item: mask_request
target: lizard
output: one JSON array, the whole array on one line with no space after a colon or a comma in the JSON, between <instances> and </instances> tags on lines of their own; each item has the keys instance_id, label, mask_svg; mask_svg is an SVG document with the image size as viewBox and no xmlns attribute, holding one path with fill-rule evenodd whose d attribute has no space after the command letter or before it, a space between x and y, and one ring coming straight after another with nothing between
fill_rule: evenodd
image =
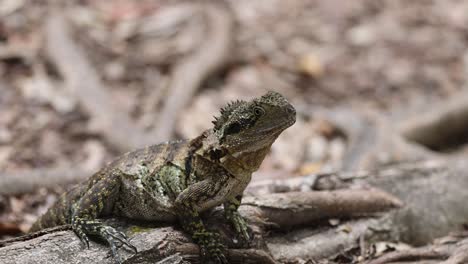
<instances>
[{"instance_id":1,"label":"lizard","mask_svg":"<svg viewBox=\"0 0 468 264\"><path fill-rule=\"evenodd\" d=\"M258 169L277 137L286 129L294 124L296 119L296 109L278 92L268 92L262 96L249 101L237 100L228 104L220 110L220 115L214 118L213 126L194 139L173 141L150 146L124 154L106 165L85 181L75 186L60 196L52 207L33 224L30 233L47 228L68 224L84 244L89 248L89 235L95 235L106 241L116 262L121 263L117 250L123 245L136 252L136 248L129 241L125 234L99 220L104 217L121 217L136 220L174 222L178 223L200 247L201 258L218 263L227 263L224 245L220 242L219 234L206 228L201 217L201 213L223 204L225 217L241 240L247 241L251 239L248 225L238 211L244 190L251 180L252 173Z\"/></svg>"}]
</instances>

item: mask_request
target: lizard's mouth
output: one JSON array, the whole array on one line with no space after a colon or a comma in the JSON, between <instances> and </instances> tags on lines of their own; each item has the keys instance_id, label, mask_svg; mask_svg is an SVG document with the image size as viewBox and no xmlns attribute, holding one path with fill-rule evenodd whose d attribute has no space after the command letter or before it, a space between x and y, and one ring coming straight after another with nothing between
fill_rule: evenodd
<instances>
[{"instance_id":1,"label":"lizard's mouth","mask_svg":"<svg viewBox=\"0 0 468 264\"><path fill-rule=\"evenodd\" d=\"M246 150L250 151L254 151L257 149L262 148L266 146L271 145L282 132L296 122L294 120L288 120L278 124L274 126L270 126L262 129L260 129L244 135L245 136L245 140L239 147L242 151Z\"/></svg>"},{"instance_id":2,"label":"lizard's mouth","mask_svg":"<svg viewBox=\"0 0 468 264\"><path fill-rule=\"evenodd\" d=\"M259 135L263 137L263 136L280 134L283 131L294 124L296 120L295 117L294 117L278 124L279 125L274 126L270 126L266 128L257 130L253 134Z\"/></svg>"}]
</instances>

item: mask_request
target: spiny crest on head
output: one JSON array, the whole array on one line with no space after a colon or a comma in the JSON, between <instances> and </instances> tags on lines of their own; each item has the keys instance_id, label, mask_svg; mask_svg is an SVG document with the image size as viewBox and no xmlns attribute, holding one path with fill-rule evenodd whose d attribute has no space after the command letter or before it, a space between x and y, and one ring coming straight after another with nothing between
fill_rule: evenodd
<instances>
[{"instance_id":1,"label":"spiny crest on head","mask_svg":"<svg viewBox=\"0 0 468 264\"><path fill-rule=\"evenodd\" d=\"M221 128L224 123L228 120L233 111L242 105L246 105L244 104L248 103L242 100L238 100L228 103L225 107L221 108L219 117L214 117L215 120L211 122L214 124L214 129L217 130Z\"/></svg>"},{"instance_id":2,"label":"spiny crest on head","mask_svg":"<svg viewBox=\"0 0 468 264\"><path fill-rule=\"evenodd\" d=\"M258 101L264 103L277 106L282 106L287 105L289 104L287 100L280 94L277 92L271 91L257 99Z\"/></svg>"}]
</instances>

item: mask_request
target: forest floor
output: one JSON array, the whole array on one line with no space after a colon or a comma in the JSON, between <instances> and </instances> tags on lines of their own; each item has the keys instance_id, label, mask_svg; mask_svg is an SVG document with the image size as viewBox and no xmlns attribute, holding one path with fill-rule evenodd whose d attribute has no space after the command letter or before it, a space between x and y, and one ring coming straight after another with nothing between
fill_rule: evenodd
<instances>
[{"instance_id":1,"label":"forest floor","mask_svg":"<svg viewBox=\"0 0 468 264\"><path fill-rule=\"evenodd\" d=\"M115 1L69 1L65 4L49 1L5 0L0 3L0 175L15 174L26 177L33 172L68 171L78 167L85 172L94 171L118 155L143 143L178 138L194 137L209 127L219 108L231 100L252 98L272 89L281 93L298 108L298 123L280 137L254 179L279 178L339 170L342 166L349 139L333 121L313 113L338 110L399 118L416 115L421 111L466 89L468 72L468 1L414 1L394 0L378 1L232 0L227 15L202 16L182 1L119 0ZM45 211L68 185L58 185L52 182L27 193L0 194L0 238L17 235L27 231L36 218ZM122 143L115 130L124 130L128 134L144 135L148 138ZM67 22L69 35L64 34L54 17L62 15ZM436 147L445 155L454 153L454 147ZM467 155L466 148L456 147L457 155ZM198 61L197 53L206 61L214 61L211 66Z\"/></svg>"}]
</instances>

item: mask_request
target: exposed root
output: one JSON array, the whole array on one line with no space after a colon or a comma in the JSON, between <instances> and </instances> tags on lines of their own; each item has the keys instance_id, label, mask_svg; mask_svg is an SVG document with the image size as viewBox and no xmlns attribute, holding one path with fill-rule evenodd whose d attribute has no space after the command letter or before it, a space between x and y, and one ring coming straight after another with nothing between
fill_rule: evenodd
<instances>
[{"instance_id":1,"label":"exposed root","mask_svg":"<svg viewBox=\"0 0 468 264\"><path fill-rule=\"evenodd\" d=\"M407 261L415 261L438 260L446 260L439 263L444 264L462 264L468 262L468 239L461 237L456 237L450 236L445 238L446 242L432 245L403 251L399 251L388 253L376 259L367 262L366 264L382 264Z\"/></svg>"},{"instance_id":2,"label":"exposed root","mask_svg":"<svg viewBox=\"0 0 468 264\"><path fill-rule=\"evenodd\" d=\"M192 55L187 57L179 64L175 67L165 103L158 120L155 139L157 141L162 141L170 139L180 112L188 103L202 83L207 77L215 71L221 68L230 54L233 41L233 32L234 24L231 12L224 2L220 1L215 4L205 4L198 6L206 15L209 32L202 46Z\"/></svg>"},{"instance_id":3,"label":"exposed root","mask_svg":"<svg viewBox=\"0 0 468 264\"><path fill-rule=\"evenodd\" d=\"M377 259L371 261L366 264L383 264L395 262L399 261L403 262L404 261L413 261L426 259L431 260L445 260L450 254L448 248L436 248L431 247L427 248L421 248L413 249L406 251L389 253Z\"/></svg>"},{"instance_id":4,"label":"exposed root","mask_svg":"<svg viewBox=\"0 0 468 264\"><path fill-rule=\"evenodd\" d=\"M468 92L463 91L431 107L430 110L422 114L418 113L415 117L405 121L401 126L401 130L404 137L409 140L425 146L434 150L446 150L458 145L466 143L466 135L468 131Z\"/></svg>"},{"instance_id":5,"label":"exposed root","mask_svg":"<svg viewBox=\"0 0 468 264\"><path fill-rule=\"evenodd\" d=\"M50 188L59 185L64 185L77 182L88 178L92 172L78 168L73 168L59 167L61 168L39 169L6 173L0 173L0 195L10 195L33 192L39 188Z\"/></svg>"},{"instance_id":6,"label":"exposed root","mask_svg":"<svg viewBox=\"0 0 468 264\"><path fill-rule=\"evenodd\" d=\"M440 264L461 264L468 263L468 241L466 241L466 243L457 248L453 254L445 261Z\"/></svg>"},{"instance_id":7,"label":"exposed root","mask_svg":"<svg viewBox=\"0 0 468 264\"><path fill-rule=\"evenodd\" d=\"M111 95L100 79L99 75L87 58L84 52L72 39L68 31L67 22L57 11L52 13L46 24L46 35L47 41L46 50L48 55L63 76L68 87L91 117L90 127L102 134L104 139L119 150L124 151L156 143L171 138L179 111L184 108L192 97L196 90L207 77L222 66L229 54L232 41L233 22L232 15L227 5L216 2L196 4L193 8L198 8L202 13L206 14L210 30L202 47L192 55L188 57L175 67L165 103L154 131L146 132L130 119L128 115L112 102Z\"/></svg>"},{"instance_id":8,"label":"exposed root","mask_svg":"<svg viewBox=\"0 0 468 264\"><path fill-rule=\"evenodd\" d=\"M104 136L103 138L120 150L124 151L149 144L142 130L138 129L130 119L127 113L123 112L114 104L109 92L105 86L101 81L99 75L94 68L85 55L84 51L73 41L69 32L68 24L64 17L58 12L53 12L48 19L46 25L46 35L47 41L46 50L48 55L63 76L67 87L78 100L83 108L90 114L92 127Z\"/></svg>"},{"instance_id":9,"label":"exposed root","mask_svg":"<svg viewBox=\"0 0 468 264\"><path fill-rule=\"evenodd\" d=\"M360 216L379 212L383 212L393 208L401 207L402 203L395 197L387 193L377 190L339 190L338 191L294 192L264 195L260 198L246 197L240 210L247 217L253 219L259 218L264 219L281 227L290 227L304 224L319 220L333 218ZM294 214L294 218L290 217Z\"/></svg>"}]
</instances>

